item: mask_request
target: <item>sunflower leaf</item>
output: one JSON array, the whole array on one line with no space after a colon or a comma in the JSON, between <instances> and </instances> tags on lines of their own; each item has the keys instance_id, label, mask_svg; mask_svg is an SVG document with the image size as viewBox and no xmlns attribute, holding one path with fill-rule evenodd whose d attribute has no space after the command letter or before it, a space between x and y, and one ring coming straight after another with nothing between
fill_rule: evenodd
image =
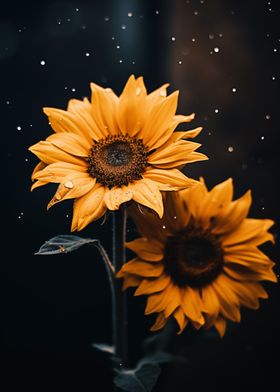
<instances>
[{"instance_id":1,"label":"sunflower leaf","mask_svg":"<svg viewBox=\"0 0 280 392\"><path fill-rule=\"evenodd\" d=\"M157 381L158 377L160 373L160 367L156 364L146 363L142 363L144 364L139 363L135 369L129 369L115 370L117 374L114 379L114 384L120 388L124 391L131 392L151 392Z\"/></svg>"},{"instance_id":2,"label":"sunflower leaf","mask_svg":"<svg viewBox=\"0 0 280 392\"><path fill-rule=\"evenodd\" d=\"M58 235L45 242L40 248L38 252L34 255L49 255L67 253L71 252L77 249L86 244L95 243L100 242L95 239L83 238L78 236L72 235Z\"/></svg>"}]
</instances>

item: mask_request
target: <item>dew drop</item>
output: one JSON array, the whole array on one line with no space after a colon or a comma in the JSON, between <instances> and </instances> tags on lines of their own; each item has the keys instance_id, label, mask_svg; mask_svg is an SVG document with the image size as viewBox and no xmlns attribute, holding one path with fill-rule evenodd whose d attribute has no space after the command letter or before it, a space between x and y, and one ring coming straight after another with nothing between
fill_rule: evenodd
<instances>
[{"instance_id":1,"label":"dew drop","mask_svg":"<svg viewBox=\"0 0 280 392\"><path fill-rule=\"evenodd\" d=\"M139 86L136 90L136 95L139 96L141 92L141 88Z\"/></svg>"},{"instance_id":2,"label":"dew drop","mask_svg":"<svg viewBox=\"0 0 280 392\"><path fill-rule=\"evenodd\" d=\"M56 193L55 196L56 201L57 200L61 200L62 198L61 194L60 193Z\"/></svg>"},{"instance_id":3,"label":"dew drop","mask_svg":"<svg viewBox=\"0 0 280 392\"><path fill-rule=\"evenodd\" d=\"M177 216L172 217L176 220L177 218Z\"/></svg>"},{"instance_id":4,"label":"dew drop","mask_svg":"<svg viewBox=\"0 0 280 392\"><path fill-rule=\"evenodd\" d=\"M166 97L167 95L167 94L166 90L161 90L159 94L161 95L159 96Z\"/></svg>"},{"instance_id":5,"label":"dew drop","mask_svg":"<svg viewBox=\"0 0 280 392\"><path fill-rule=\"evenodd\" d=\"M69 181L65 183L64 186L69 189L71 189L75 186L74 185L72 181Z\"/></svg>"}]
</instances>

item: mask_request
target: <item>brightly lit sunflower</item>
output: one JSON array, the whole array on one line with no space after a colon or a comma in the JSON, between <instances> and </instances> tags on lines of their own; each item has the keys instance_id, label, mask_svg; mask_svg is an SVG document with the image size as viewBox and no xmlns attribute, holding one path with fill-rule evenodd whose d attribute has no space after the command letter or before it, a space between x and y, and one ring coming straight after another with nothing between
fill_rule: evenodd
<instances>
[{"instance_id":1,"label":"brightly lit sunflower","mask_svg":"<svg viewBox=\"0 0 280 392\"><path fill-rule=\"evenodd\" d=\"M150 212L141 213L134 208L131 212L140 233L143 237L127 243L127 247L137 254L137 257L125 264L117 276L124 278L124 288L137 287L135 295L148 295L145 314L158 313L156 321L151 330L161 329L172 315L179 325L179 334L189 322L196 328L215 326L221 336L225 333L227 319L240 322L240 304L255 309L259 306L259 298L267 298L267 294L259 282L263 280L276 281L276 277L272 270L274 263L257 247L267 241L273 241L273 235L267 231L273 224L273 220L263 219L248 219L247 215L252 201L250 191L237 200L232 201L233 190L232 181L229 179L208 191L204 183L198 184L187 190L166 193L163 220Z\"/></svg>"},{"instance_id":2,"label":"brightly lit sunflower","mask_svg":"<svg viewBox=\"0 0 280 392\"><path fill-rule=\"evenodd\" d=\"M117 210L122 203L133 200L156 211L161 218L163 212L162 191L183 189L196 183L178 170L183 164L208 159L205 155L195 151L201 145L184 139L189 139L198 135L202 128L198 128L184 132L173 132L179 123L189 122L194 118L194 114L186 116L176 114L178 91L168 96L166 92L167 84L147 95L142 76L137 79L132 75L129 79L122 93L118 98L111 89L91 83L92 97L91 104L86 98L82 101L73 99L69 101L67 111L53 108L43 108L55 133L29 148L40 160L33 173L32 179L36 181L31 189L50 183L59 183L58 189L49 204L48 208L65 199L75 198L72 225L72 230L81 230L92 221L101 217L108 210Z\"/></svg>"}]
</instances>

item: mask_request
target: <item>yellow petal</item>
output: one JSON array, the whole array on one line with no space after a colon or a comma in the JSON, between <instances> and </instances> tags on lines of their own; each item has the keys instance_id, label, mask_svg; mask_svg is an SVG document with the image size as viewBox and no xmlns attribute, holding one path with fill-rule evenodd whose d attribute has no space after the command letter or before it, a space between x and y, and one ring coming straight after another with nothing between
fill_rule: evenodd
<instances>
[{"instance_id":1,"label":"yellow petal","mask_svg":"<svg viewBox=\"0 0 280 392\"><path fill-rule=\"evenodd\" d=\"M103 135L112 134L110 135L119 133L119 128L116 120L117 112L118 98L112 90L108 88L103 88L91 82L92 98L92 115L95 121L98 128Z\"/></svg>"},{"instance_id":2,"label":"yellow petal","mask_svg":"<svg viewBox=\"0 0 280 392\"><path fill-rule=\"evenodd\" d=\"M220 310L219 301L216 294L211 285L202 288L202 311L206 313L207 313L207 325L208 327L212 326L214 321L215 321L218 316Z\"/></svg>"},{"instance_id":3,"label":"yellow petal","mask_svg":"<svg viewBox=\"0 0 280 392\"><path fill-rule=\"evenodd\" d=\"M169 128L177 107L178 95L178 90L163 100L158 102L152 106L150 110L146 116L145 123L143 127L139 133L139 137L143 139L144 145L148 147L149 151L157 148L164 144L169 138L173 132L173 130Z\"/></svg>"},{"instance_id":4,"label":"yellow petal","mask_svg":"<svg viewBox=\"0 0 280 392\"><path fill-rule=\"evenodd\" d=\"M147 99L148 107L152 107L158 102L160 102L167 98L167 90L166 92L167 87L171 84L167 83L163 85L149 94L148 93Z\"/></svg>"},{"instance_id":5,"label":"yellow petal","mask_svg":"<svg viewBox=\"0 0 280 392\"><path fill-rule=\"evenodd\" d=\"M221 338L224 336L226 329L226 322L224 318L220 316L217 320L216 320L214 325L218 332Z\"/></svg>"},{"instance_id":6,"label":"yellow petal","mask_svg":"<svg viewBox=\"0 0 280 392\"><path fill-rule=\"evenodd\" d=\"M40 180L37 181L34 183L33 184L31 187L31 191L32 191L37 188L45 185L49 183L45 181L38 181Z\"/></svg>"},{"instance_id":7,"label":"yellow petal","mask_svg":"<svg viewBox=\"0 0 280 392\"><path fill-rule=\"evenodd\" d=\"M143 237L134 240L130 242L126 243L126 247L136 253L139 257L140 258L147 261L161 261L164 255L163 252L163 244L157 241L151 239L147 240L148 239Z\"/></svg>"},{"instance_id":8,"label":"yellow petal","mask_svg":"<svg viewBox=\"0 0 280 392\"><path fill-rule=\"evenodd\" d=\"M118 126L123 134L128 134L132 137L139 133L140 130L143 126L144 119L145 119L147 103L146 98L146 93L143 87L140 87L140 82L135 80L134 75L131 75L126 84L122 93L119 98L118 108L117 115Z\"/></svg>"},{"instance_id":9,"label":"yellow petal","mask_svg":"<svg viewBox=\"0 0 280 392\"><path fill-rule=\"evenodd\" d=\"M156 331L163 328L166 324L168 320L169 319L166 319L162 311L157 317L155 322L151 328L149 329L152 331Z\"/></svg>"},{"instance_id":10,"label":"yellow petal","mask_svg":"<svg viewBox=\"0 0 280 392\"><path fill-rule=\"evenodd\" d=\"M37 179L42 181L51 182L57 183L62 181L64 177L65 177L72 174L76 176L79 172L81 177L85 177L86 178L91 177L87 173L86 168L85 167L65 162L57 162L51 164L47 166L42 170L38 172L34 175L34 179Z\"/></svg>"},{"instance_id":11,"label":"yellow petal","mask_svg":"<svg viewBox=\"0 0 280 392\"><path fill-rule=\"evenodd\" d=\"M198 289L194 289L188 286L183 289L182 290L182 303L181 305L184 312L187 317L193 321L194 321L200 325L200 326L204 324L205 321L203 316L201 313L202 306L200 297Z\"/></svg>"},{"instance_id":12,"label":"yellow petal","mask_svg":"<svg viewBox=\"0 0 280 392\"><path fill-rule=\"evenodd\" d=\"M126 274L124 277L123 282L122 290L124 290L130 287L134 287L138 286L141 281L141 277L140 279L138 276Z\"/></svg>"},{"instance_id":13,"label":"yellow petal","mask_svg":"<svg viewBox=\"0 0 280 392\"><path fill-rule=\"evenodd\" d=\"M94 187L85 195L79 198L74 201L73 216L71 231L77 230L81 230L93 221L98 219L105 214L106 208L103 198L104 198L105 188L99 184L96 183Z\"/></svg>"},{"instance_id":14,"label":"yellow petal","mask_svg":"<svg viewBox=\"0 0 280 392\"><path fill-rule=\"evenodd\" d=\"M184 313L181 307L178 307L175 311L173 315L177 322L179 327L179 331L178 334L181 334L185 328L188 322L188 319L186 318Z\"/></svg>"},{"instance_id":15,"label":"yellow petal","mask_svg":"<svg viewBox=\"0 0 280 392\"><path fill-rule=\"evenodd\" d=\"M216 223L214 228L212 232L215 234L223 234L236 229L247 216L252 202L251 191L248 191L240 198L231 203L219 213L216 217Z\"/></svg>"},{"instance_id":16,"label":"yellow petal","mask_svg":"<svg viewBox=\"0 0 280 392\"><path fill-rule=\"evenodd\" d=\"M35 175L46 167L46 164L45 163L40 161L35 167L32 173L31 179L33 180L35 179Z\"/></svg>"},{"instance_id":17,"label":"yellow petal","mask_svg":"<svg viewBox=\"0 0 280 392\"><path fill-rule=\"evenodd\" d=\"M162 291L164 289L165 289L170 282L170 277L166 275L163 275L156 279L144 279L140 284L136 291L135 291L134 295L137 296L145 294L151 294Z\"/></svg>"},{"instance_id":18,"label":"yellow petal","mask_svg":"<svg viewBox=\"0 0 280 392\"><path fill-rule=\"evenodd\" d=\"M133 194L131 190L126 186L121 186L123 187L115 187L111 189L106 189L106 192L104 197L104 201L107 206L108 210L118 210L121 204L126 202L130 200L133 196Z\"/></svg>"},{"instance_id":19,"label":"yellow petal","mask_svg":"<svg viewBox=\"0 0 280 392\"><path fill-rule=\"evenodd\" d=\"M249 245L259 245L267 241L271 241L274 242L274 238L272 234L266 231L275 223L271 220L267 219L245 219L235 231L225 236L223 240L223 246L235 246L239 244L246 243Z\"/></svg>"},{"instance_id":20,"label":"yellow petal","mask_svg":"<svg viewBox=\"0 0 280 392\"><path fill-rule=\"evenodd\" d=\"M170 294L172 295L174 286L172 285L170 290L170 286L167 286L167 288L160 292L153 294L149 295L147 302L147 304L145 310L145 315L151 314L151 313L164 311L166 307L170 302L171 299Z\"/></svg>"},{"instance_id":21,"label":"yellow petal","mask_svg":"<svg viewBox=\"0 0 280 392\"><path fill-rule=\"evenodd\" d=\"M40 141L40 142L30 147L29 150L33 153L42 161L47 164L49 164L54 163L59 161L66 162L74 164L85 167L87 166L87 164L84 160L74 156L58 148L51 143L47 141Z\"/></svg>"},{"instance_id":22,"label":"yellow petal","mask_svg":"<svg viewBox=\"0 0 280 392\"><path fill-rule=\"evenodd\" d=\"M241 304L249 308L256 309L260 308L259 307L259 302L258 298L267 298L267 294L260 284L256 283L248 282L244 283L235 281L232 282L232 287L239 299Z\"/></svg>"},{"instance_id":23,"label":"yellow petal","mask_svg":"<svg viewBox=\"0 0 280 392\"><path fill-rule=\"evenodd\" d=\"M96 180L88 175L87 173L72 173L63 178L63 180L59 186L54 196L47 206L48 209L52 207L55 204L64 200L74 198L78 198L84 195L90 191L94 187Z\"/></svg>"},{"instance_id":24,"label":"yellow petal","mask_svg":"<svg viewBox=\"0 0 280 392\"><path fill-rule=\"evenodd\" d=\"M86 139L74 134L70 133L56 133L58 134L53 134L45 140L49 142L55 146L72 155L74 155L80 157L88 157L90 148L92 147L92 144L87 141Z\"/></svg>"},{"instance_id":25,"label":"yellow petal","mask_svg":"<svg viewBox=\"0 0 280 392\"><path fill-rule=\"evenodd\" d=\"M163 272L164 268L162 264L160 263L150 263L142 261L137 261L133 260L124 264L122 268L122 272L126 272L127 273L145 277L159 277Z\"/></svg>"},{"instance_id":26,"label":"yellow petal","mask_svg":"<svg viewBox=\"0 0 280 392\"><path fill-rule=\"evenodd\" d=\"M158 188L155 183L151 180L145 178L128 185L133 194L133 198L136 202L141 204L152 209L152 210L156 211L160 218L163 216L163 207L162 196Z\"/></svg>"},{"instance_id":27,"label":"yellow petal","mask_svg":"<svg viewBox=\"0 0 280 392\"><path fill-rule=\"evenodd\" d=\"M227 318L233 321L239 322L240 320L239 300L232 288L232 281L222 273L212 284L220 303L221 313Z\"/></svg>"},{"instance_id":28,"label":"yellow petal","mask_svg":"<svg viewBox=\"0 0 280 392\"><path fill-rule=\"evenodd\" d=\"M272 272L271 268L263 269L256 270L247 268L242 268L224 267L224 272L232 278L236 280L243 281L256 281L265 280L275 282L277 282L277 278L273 271Z\"/></svg>"},{"instance_id":29,"label":"yellow petal","mask_svg":"<svg viewBox=\"0 0 280 392\"><path fill-rule=\"evenodd\" d=\"M158 183L163 183L164 185L168 185L168 186L177 188L177 190L188 187L193 185L197 182L187 177L181 172L177 169L170 169L166 170L149 167L145 172L143 176L145 178L149 179Z\"/></svg>"},{"instance_id":30,"label":"yellow petal","mask_svg":"<svg viewBox=\"0 0 280 392\"><path fill-rule=\"evenodd\" d=\"M181 296L180 289L175 285L169 284L168 289L167 287L168 292L167 296L168 300L167 299L164 311L165 317L169 317L177 308L181 303Z\"/></svg>"}]
</instances>

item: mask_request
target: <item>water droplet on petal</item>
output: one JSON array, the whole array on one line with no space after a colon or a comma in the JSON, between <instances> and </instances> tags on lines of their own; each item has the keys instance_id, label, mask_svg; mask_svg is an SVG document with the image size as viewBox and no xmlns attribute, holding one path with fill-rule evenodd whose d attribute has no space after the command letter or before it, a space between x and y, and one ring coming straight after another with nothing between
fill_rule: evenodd
<instances>
[{"instance_id":1,"label":"water droplet on petal","mask_svg":"<svg viewBox=\"0 0 280 392\"><path fill-rule=\"evenodd\" d=\"M74 185L72 181L69 181L65 183L64 186L69 189L71 189L75 186Z\"/></svg>"},{"instance_id":2,"label":"water droplet on petal","mask_svg":"<svg viewBox=\"0 0 280 392\"><path fill-rule=\"evenodd\" d=\"M61 200L62 197L60 193L56 193L55 196L56 201L57 200Z\"/></svg>"},{"instance_id":3,"label":"water droplet on petal","mask_svg":"<svg viewBox=\"0 0 280 392\"><path fill-rule=\"evenodd\" d=\"M160 96L165 97L167 96L166 90L161 90L160 92Z\"/></svg>"},{"instance_id":4,"label":"water droplet on petal","mask_svg":"<svg viewBox=\"0 0 280 392\"><path fill-rule=\"evenodd\" d=\"M136 95L139 96L141 92L141 88L139 86L136 90Z\"/></svg>"}]
</instances>

